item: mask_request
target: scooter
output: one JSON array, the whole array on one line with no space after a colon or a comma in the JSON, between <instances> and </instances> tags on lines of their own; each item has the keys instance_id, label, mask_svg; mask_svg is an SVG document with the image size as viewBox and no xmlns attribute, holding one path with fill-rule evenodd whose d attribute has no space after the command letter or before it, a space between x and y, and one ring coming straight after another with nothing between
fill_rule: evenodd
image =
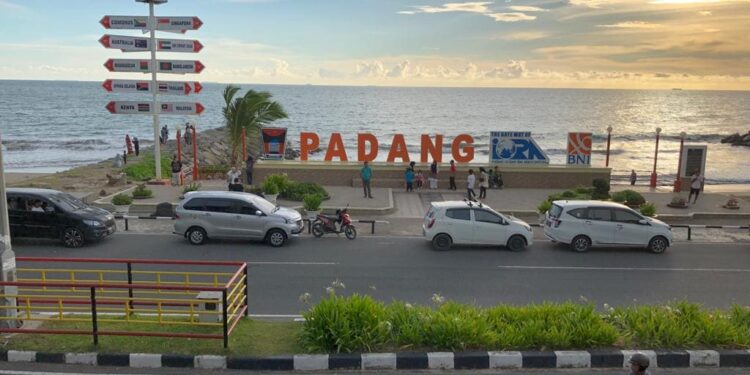
<instances>
[{"instance_id":1,"label":"scooter","mask_svg":"<svg viewBox=\"0 0 750 375\"><path fill-rule=\"evenodd\" d=\"M337 209L335 217L321 214L318 214L312 225L312 232L315 237L321 237L326 233L333 233L337 234L344 233L347 239L354 240L357 235L356 229L352 223L349 215L347 211L348 205L347 207L342 209ZM337 223L340 224L337 229Z\"/></svg>"}]
</instances>

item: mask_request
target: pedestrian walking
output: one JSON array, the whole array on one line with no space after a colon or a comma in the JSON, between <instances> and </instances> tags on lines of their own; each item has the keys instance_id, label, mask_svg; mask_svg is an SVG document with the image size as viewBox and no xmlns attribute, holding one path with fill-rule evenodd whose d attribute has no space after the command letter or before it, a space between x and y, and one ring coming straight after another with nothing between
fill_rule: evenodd
<instances>
[{"instance_id":1,"label":"pedestrian walking","mask_svg":"<svg viewBox=\"0 0 750 375\"><path fill-rule=\"evenodd\" d=\"M415 176L412 168L407 168L405 172L406 192L412 192L413 190L413 185Z\"/></svg>"},{"instance_id":2,"label":"pedestrian walking","mask_svg":"<svg viewBox=\"0 0 750 375\"><path fill-rule=\"evenodd\" d=\"M650 372L647 370L650 364L650 361L648 357L641 353L637 353L632 355L628 361L630 368L630 375L650 375Z\"/></svg>"},{"instance_id":3,"label":"pedestrian walking","mask_svg":"<svg viewBox=\"0 0 750 375\"><path fill-rule=\"evenodd\" d=\"M364 193L364 198L373 198L371 192L371 184L372 170L367 161L365 161L363 166L360 171L360 176L362 180L363 189Z\"/></svg>"},{"instance_id":4,"label":"pedestrian walking","mask_svg":"<svg viewBox=\"0 0 750 375\"><path fill-rule=\"evenodd\" d=\"M123 165L127 165L127 149L124 149L123 152L122 156L123 164Z\"/></svg>"},{"instance_id":5,"label":"pedestrian walking","mask_svg":"<svg viewBox=\"0 0 750 375\"><path fill-rule=\"evenodd\" d=\"M488 189L489 183L489 177L487 171L482 167L480 167L479 183L480 187L480 191L479 198L482 199L486 199L487 187Z\"/></svg>"},{"instance_id":6,"label":"pedestrian walking","mask_svg":"<svg viewBox=\"0 0 750 375\"><path fill-rule=\"evenodd\" d=\"M467 178L466 182L467 192L467 196L468 200L472 201L476 201L475 197L476 197L474 190L476 180L476 176L474 174L473 169L469 169Z\"/></svg>"},{"instance_id":7,"label":"pedestrian walking","mask_svg":"<svg viewBox=\"0 0 750 375\"><path fill-rule=\"evenodd\" d=\"M458 189L457 188L455 179L457 170L456 167L455 162L454 160L450 160L449 179L449 189L454 191Z\"/></svg>"},{"instance_id":8,"label":"pedestrian walking","mask_svg":"<svg viewBox=\"0 0 750 375\"><path fill-rule=\"evenodd\" d=\"M701 191L704 187L705 177L701 174L700 170L696 170L691 177L691 187L688 199L688 203L695 193L695 197L692 204L695 204Z\"/></svg>"},{"instance_id":9,"label":"pedestrian walking","mask_svg":"<svg viewBox=\"0 0 750 375\"><path fill-rule=\"evenodd\" d=\"M140 149L139 144L139 140L137 136L134 136L132 141L136 157L137 156L139 156L139 151Z\"/></svg>"},{"instance_id":10,"label":"pedestrian walking","mask_svg":"<svg viewBox=\"0 0 750 375\"><path fill-rule=\"evenodd\" d=\"M163 126L164 132L164 144L168 144L167 143L169 139L169 130L167 126L165 125Z\"/></svg>"},{"instance_id":11,"label":"pedestrian walking","mask_svg":"<svg viewBox=\"0 0 750 375\"><path fill-rule=\"evenodd\" d=\"M252 155L248 154L245 171L246 175L246 181L248 185L252 185L253 181L253 177L254 161Z\"/></svg>"},{"instance_id":12,"label":"pedestrian walking","mask_svg":"<svg viewBox=\"0 0 750 375\"><path fill-rule=\"evenodd\" d=\"M635 169L631 169L630 180L630 182L631 186L635 185L635 184L637 180L637 173L633 170Z\"/></svg>"},{"instance_id":13,"label":"pedestrian walking","mask_svg":"<svg viewBox=\"0 0 750 375\"><path fill-rule=\"evenodd\" d=\"M233 182L229 185L229 191L238 192L243 192L244 190L244 186L240 183L240 179L239 178L235 178Z\"/></svg>"},{"instance_id":14,"label":"pedestrian walking","mask_svg":"<svg viewBox=\"0 0 750 375\"><path fill-rule=\"evenodd\" d=\"M175 154L172 158L171 165L171 169L172 173L171 178L171 182L172 186L179 186L180 184L180 178L182 171L182 162L177 159L177 155Z\"/></svg>"},{"instance_id":15,"label":"pedestrian walking","mask_svg":"<svg viewBox=\"0 0 750 375\"><path fill-rule=\"evenodd\" d=\"M232 166L232 168L227 173L227 180L228 188L233 183L235 179L239 178L241 174L236 166Z\"/></svg>"}]
</instances>

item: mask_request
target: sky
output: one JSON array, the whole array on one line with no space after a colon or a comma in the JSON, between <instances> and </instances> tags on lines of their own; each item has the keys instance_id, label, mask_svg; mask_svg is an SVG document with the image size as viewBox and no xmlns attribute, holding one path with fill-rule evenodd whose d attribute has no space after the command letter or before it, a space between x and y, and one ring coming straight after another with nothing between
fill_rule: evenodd
<instances>
[{"instance_id":1,"label":"sky","mask_svg":"<svg viewBox=\"0 0 750 375\"><path fill-rule=\"evenodd\" d=\"M161 59L199 59L207 68L200 74L186 79L226 83L409 86L669 89L750 90L750 0L498 0L494 1L376 0L172 0L156 7L156 16L198 16L205 24L198 30L180 34L158 32L156 37L197 39L206 47L199 53L158 53ZM116 49L106 49L97 42L103 34L139 36L141 31L106 30L98 22L105 15L148 15L148 6L133 0L0 0L0 79L28 79L96 81L111 78L144 78L140 73L109 73L102 65L109 58L147 58L149 53L124 53Z\"/></svg>"}]
</instances>

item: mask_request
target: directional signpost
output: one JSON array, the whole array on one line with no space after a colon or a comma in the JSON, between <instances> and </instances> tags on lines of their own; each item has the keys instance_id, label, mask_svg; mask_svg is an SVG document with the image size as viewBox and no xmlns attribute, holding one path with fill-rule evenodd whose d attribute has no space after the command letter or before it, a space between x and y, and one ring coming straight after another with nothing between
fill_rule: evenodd
<instances>
[{"instance_id":1,"label":"directional signpost","mask_svg":"<svg viewBox=\"0 0 750 375\"><path fill-rule=\"evenodd\" d=\"M106 15L99 22L107 29L149 31L149 36L129 36L105 34L98 40L105 48L118 49L124 52L150 52L150 58L142 59L108 59L104 65L109 72L130 72L151 73L151 80L106 80L102 86L107 92L124 93L149 93L153 96L150 101L110 101L105 107L111 114L141 114L153 116L154 152L156 180L161 180L159 115L199 115L205 110L204 106L197 102L159 102L159 95L180 95L185 96L199 93L203 87L197 82L177 82L157 81L157 73L178 74L198 74L204 69L204 65L198 60L174 60L170 59L156 60L156 51L168 52L198 53L204 46L198 41L155 37L155 31L183 33L189 30L198 30L204 23L197 17L154 17L154 6L168 2L168 0L135 0L149 5L149 16L124 16Z\"/></svg>"}]
</instances>

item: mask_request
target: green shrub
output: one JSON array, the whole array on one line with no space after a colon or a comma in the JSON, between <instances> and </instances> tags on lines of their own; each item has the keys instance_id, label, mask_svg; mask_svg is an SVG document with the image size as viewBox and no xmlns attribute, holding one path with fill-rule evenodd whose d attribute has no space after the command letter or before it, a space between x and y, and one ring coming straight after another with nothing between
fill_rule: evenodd
<instances>
[{"instance_id":1,"label":"green shrub","mask_svg":"<svg viewBox=\"0 0 750 375\"><path fill-rule=\"evenodd\" d=\"M549 200L544 200L538 205L537 209L540 214L544 214L545 213L551 208L552 204L553 203Z\"/></svg>"},{"instance_id":2,"label":"green shrub","mask_svg":"<svg viewBox=\"0 0 750 375\"><path fill-rule=\"evenodd\" d=\"M645 199L641 194L636 191L627 189L629 190L624 190L620 193L623 193L625 197L626 204L628 205L635 206L639 206L645 203Z\"/></svg>"},{"instance_id":3,"label":"green shrub","mask_svg":"<svg viewBox=\"0 0 750 375\"><path fill-rule=\"evenodd\" d=\"M303 206L306 212L310 212L315 211L319 211L322 201L322 197L317 194L306 194L303 199Z\"/></svg>"},{"instance_id":4,"label":"green shrub","mask_svg":"<svg viewBox=\"0 0 750 375\"><path fill-rule=\"evenodd\" d=\"M112 204L117 205L128 205L132 204L132 198L128 195L120 193L120 194L115 195L112 199Z\"/></svg>"},{"instance_id":5,"label":"green shrub","mask_svg":"<svg viewBox=\"0 0 750 375\"><path fill-rule=\"evenodd\" d=\"M194 191L198 191L201 187L201 184L199 183L192 182L192 183L185 185L182 190L183 194Z\"/></svg>"},{"instance_id":6,"label":"green shrub","mask_svg":"<svg viewBox=\"0 0 750 375\"><path fill-rule=\"evenodd\" d=\"M123 171L131 180L138 181L147 181L156 177L154 157L153 154L143 154L139 162L126 165L123 169ZM171 178L171 159L167 156L161 156L161 166L162 178Z\"/></svg>"},{"instance_id":7,"label":"green shrub","mask_svg":"<svg viewBox=\"0 0 750 375\"><path fill-rule=\"evenodd\" d=\"M316 183L306 182L298 182L290 181L285 190L280 189L280 196L285 199L295 201L302 201L306 195L314 194L319 195L322 199L328 197L327 191L320 185Z\"/></svg>"},{"instance_id":8,"label":"green shrub","mask_svg":"<svg viewBox=\"0 0 750 375\"><path fill-rule=\"evenodd\" d=\"M266 194L272 195L275 194L279 194L279 190L280 190L278 186L274 181L270 179L266 179L262 184L262 191Z\"/></svg>"},{"instance_id":9,"label":"green shrub","mask_svg":"<svg viewBox=\"0 0 750 375\"><path fill-rule=\"evenodd\" d=\"M593 192L591 193L592 199L600 200L609 199L610 183L606 179L597 178L592 181L593 188Z\"/></svg>"},{"instance_id":10,"label":"green shrub","mask_svg":"<svg viewBox=\"0 0 750 375\"><path fill-rule=\"evenodd\" d=\"M551 202L558 200L563 200L563 197L561 193L556 193L548 196L547 200Z\"/></svg>"},{"instance_id":11,"label":"green shrub","mask_svg":"<svg viewBox=\"0 0 750 375\"><path fill-rule=\"evenodd\" d=\"M640 207L640 211L644 216L653 217L656 213L656 206L652 203L645 203L647 204L642 204Z\"/></svg>"},{"instance_id":12,"label":"green shrub","mask_svg":"<svg viewBox=\"0 0 750 375\"><path fill-rule=\"evenodd\" d=\"M627 199L625 192L621 191L620 192L616 192L611 195L612 202L613 201L619 203L624 203Z\"/></svg>"},{"instance_id":13,"label":"green shrub","mask_svg":"<svg viewBox=\"0 0 750 375\"><path fill-rule=\"evenodd\" d=\"M390 338L392 324L387 319L385 306L368 296L360 296L356 294L349 297L341 297L333 295L323 300L309 310L303 313L304 321L300 339L305 348L312 352L369 352L383 348Z\"/></svg>"},{"instance_id":14,"label":"green shrub","mask_svg":"<svg viewBox=\"0 0 750 375\"><path fill-rule=\"evenodd\" d=\"M577 195L577 193L571 190L566 190L560 195L564 198L575 198Z\"/></svg>"},{"instance_id":15,"label":"green shrub","mask_svg":"<svg viewBox=\"0 0 750 375\"><path fill-rule=\"evenodd\" d=\"M133 190L132 195L135 198L147 198L153 196L153 192L149 189L147 188L145 184L140 184Z\"/></svg>"},{"instance_id":16,"label":"green shrub","mask_svg":"<svg viewBox=\"0 0 750 375\"><path fill-rule=\"evenodd\" d=\"M276 194L283 194L288 191L292 182L286 174L276 173L278 174L271 174L265 178L264 183L268 182L277 186L278 190ZM301 201L301 196L300 199Z\"/></svg>"},{"instance_id":17,"label":"green shrub","mask_svg":"<svg viewBox=\"0 0 750 375\"><path fill-rule=\"evenodd\" d=\"M580 186L576 187L574 191L578 194L583 195L589 195L594 191L593 187L587 187L578 185Z\"/></svg>"},{"instance_id":18,"label":"green shrub","mask_svg":"<svg viewBox=\"0 0 750 375\"><path fill-rule=\"evenodd\" d=\"M219 165L199 165L199 172L205 174L218 174L216 173L226 174L231 168L231 166L222 164L217 164Z\"/></svg>"}]
</instances>

